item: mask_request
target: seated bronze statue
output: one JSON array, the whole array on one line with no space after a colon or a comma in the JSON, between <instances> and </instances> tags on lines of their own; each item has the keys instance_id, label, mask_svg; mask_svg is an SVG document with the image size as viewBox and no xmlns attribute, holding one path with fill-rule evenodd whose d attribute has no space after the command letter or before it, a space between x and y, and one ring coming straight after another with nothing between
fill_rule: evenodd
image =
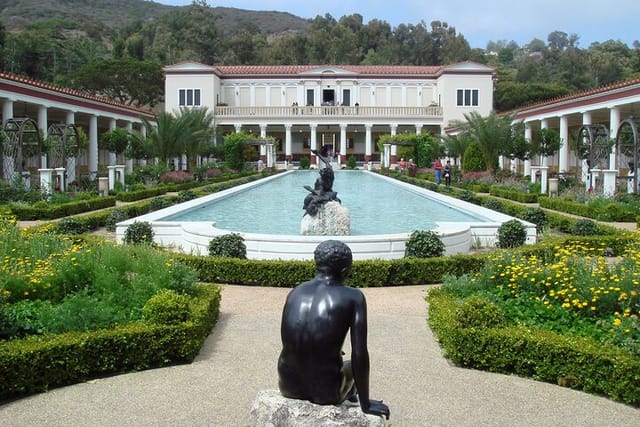
<instances>
[{"instance_id":1,"label":"seated bronze statue","mask_svg":"<svg viewBox=\"0 0 640 427\"><path fill-rule=\"evenodd\" d=\"M317 404L326 405L340 404L348 399L354 402L358 401L363 412L376 415L383 415L388 419L390 414L388 406L383 403L369 398L369 356L367 346L367 313L365 297L359 289L345 286L343 282L349 273L352 262L352 254L348 246L341 241L329 240L319 244L314 252L317 274L313 280L300 284L289 293L283 310L281 328L282 350L278 361L279 387L283 397L307 400ZM349 329L352 352L350 361L343 361L342 348Z\"/></svg>"}]
</instances>

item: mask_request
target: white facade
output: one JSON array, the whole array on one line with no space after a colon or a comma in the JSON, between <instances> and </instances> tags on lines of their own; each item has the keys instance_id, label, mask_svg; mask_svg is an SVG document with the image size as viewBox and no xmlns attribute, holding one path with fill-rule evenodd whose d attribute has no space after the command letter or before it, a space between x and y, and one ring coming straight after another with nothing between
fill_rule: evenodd
<instances>
[{"instance_id":1,"label":"white facade","mask_svg":"<svg viewBox=\"0 0 640 427\"><path fill-rule=\"evenodd\" d=\"M475 111L484 116L489 114L493 105L493 69L480 64L467 62L446 66L391 66L305 65L283 66L210 66L192 62L185 62L165 67L165 111L177 113L180 108L205 107L214 113L218 136L241 131L262 137L271 136L280 141L278 160L291 162L310 154L310 150L329 144L339 163L351 155L361 162L379 162L380 156L376 142L381 135L407 132L440 134L454 120L464 120L464 114Z\"/></svg>"}]
</instances>

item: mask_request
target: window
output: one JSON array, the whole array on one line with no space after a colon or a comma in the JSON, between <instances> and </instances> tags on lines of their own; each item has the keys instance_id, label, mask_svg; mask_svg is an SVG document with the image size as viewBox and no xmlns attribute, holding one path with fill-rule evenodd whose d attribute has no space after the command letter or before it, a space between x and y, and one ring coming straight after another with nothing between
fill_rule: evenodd
<instances>
[{"instance_id":1,"label":"window","mask_svg":"<svg viewBox=\"0 0 640 427\"><path fill-rule=\"evenodd\" d=\"M479 100L479 89L457 89L457 106L478 106Z\"/></svg>"},{"instance_id":2,"label":"window","mask_svg":"<svg viewBox=\"0 0 640 427\"><path fill-rule=\"evenodd\" d=\"M201 105L201 100L200 89L179 89L179 107L197 107Z\"/></svg>"}]
</instances>

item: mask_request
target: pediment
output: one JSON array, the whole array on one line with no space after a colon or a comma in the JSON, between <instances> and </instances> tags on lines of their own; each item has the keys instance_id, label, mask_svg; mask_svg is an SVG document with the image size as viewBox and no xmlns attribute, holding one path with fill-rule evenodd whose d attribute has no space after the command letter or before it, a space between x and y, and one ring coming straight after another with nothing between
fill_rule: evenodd
<instances>
[{"instance_id":1,"label":"pediment","mask_svg":"<svg viewBox=\"0 0 640 427\"><path fill-rule=\"evenodd\" d=\"M443 72L495 72L494 68L478 63L470 61L466 61L443 67Z\"/></svg>"},{"instance_id":2,"label":"pediment","mask_svg":"<svg viewBox=\"0 0 640 427\"><path fill-rule=\"evenodd\" d=\"M330 66L323 66L317 68L305 71L300 73L300 75L309 76L321 76L342 75L340 76L349 75L356 75L357 73L340 67Z\"/></svg>"},{"instance_id":3,"label":"pediment","mask_svg":"<svg viewBox=\"0 0 640 427\"><path fill-rule=\"evenodd\" d=\"M213 72L216 68L212 66L193 61L187 61L163 67L164 72L173 72L171 73L180 72Z\"/></svg>"}]
</instances>

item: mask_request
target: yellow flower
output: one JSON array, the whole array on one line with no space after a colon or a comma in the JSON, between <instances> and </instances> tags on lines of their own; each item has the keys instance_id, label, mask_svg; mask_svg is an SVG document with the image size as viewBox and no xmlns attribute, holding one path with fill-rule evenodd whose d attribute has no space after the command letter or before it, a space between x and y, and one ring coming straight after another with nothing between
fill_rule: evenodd
<instances>
[{"instance_id":1,"label":"yellow flower","mask_svg":"<svg viewBox=\"0 0 640 427\"><path fill-rule=\"evenodd\" d=\"M621 322L622 323L621 319L617 318L615 320L614 318L613 325L616 326L620 326Z\"/></svg>"}]
</instances>

